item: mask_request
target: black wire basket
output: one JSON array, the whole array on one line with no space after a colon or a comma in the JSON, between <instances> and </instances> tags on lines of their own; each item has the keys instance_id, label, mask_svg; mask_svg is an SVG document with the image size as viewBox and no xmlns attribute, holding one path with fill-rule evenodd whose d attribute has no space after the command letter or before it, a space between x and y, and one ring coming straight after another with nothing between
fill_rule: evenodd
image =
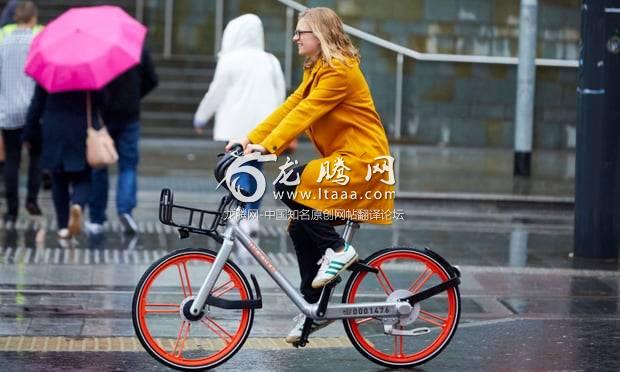
<instances>
[{"instance_id":1,"label":"black wire basket","mask_svg":"<svg viewBox=\"0 0 620 372\"><path fill-rule=\"evenodd\" d=\"M161 190L159 210L159 219L161 223L177 228L181 238L186 238L191 233L206 235L212 237L220 243L222 238L217 229L221 226L225 225L226 221L232 210L237 206L238 202L229 194L223 196L217 210L206 210L174 204L174 194L172 190L166 188ZM184 223L175 221L175 217L179 218Z\"/></svg>"}]
</instances>

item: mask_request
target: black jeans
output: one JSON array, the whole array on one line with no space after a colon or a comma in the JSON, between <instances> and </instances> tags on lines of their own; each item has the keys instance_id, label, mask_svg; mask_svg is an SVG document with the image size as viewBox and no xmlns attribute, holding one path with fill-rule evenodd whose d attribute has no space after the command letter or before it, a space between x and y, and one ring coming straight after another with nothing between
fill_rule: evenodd
<instances>
[{"instance_id":1,"label":"black jeans","mask_svg":"<svg viewBox=\"0 0 620 372\"><path fill-rule=\"evenodd\" d=\"M312 288L311 284L318 271L319 267L317 263L324 254L327 248L336 249L344 245L344 241L334 228L334 223L333 219L316 219L312 209L294 201L290 196L297 186L288 186L278 182L275 186L276 192L281 192L282 198L282 202L288 206L291 210L299 212L303 210L308 211L305 215L311 217L307 219L292 218L289 220L288 231L294 245L298 261L301 279L300 290L306 301L310 303L318 302L322 289L316 289ZM296 179L296 173L301 176L305 165L296 168L288 179ZM297 216L303 213L296 213Z\"/></svg>"},{"instance_id":2,"label":"black jeans","mask_svg":"<svg viewBox=\"0 0 620 372\"><path fill-rule=\"evenodd\" d=\"M6 156L4 172L5 189L7 204L7 214L17 217L19 208L19 171L21 163L22 148L23 142L22 137L23 129L3 129L2 134L4 142ZM41 151L40 146L33 145L29 150L29 162L26 201L36 203L41 181L41 172L40 161Z\"/></svg>"},{"instance_id":3,"label":"black jeans","mask_svg":"<svg viewBox=\"0 0 620 372\"><path fill-rule=\"evenodd\" d=\"M59 169L52 171L52 194L54 205L56 212L57 223L58 229L66 228L68 224L70 206L74 204L78 204L84 209L89 198L91 179L91 169L87 168L78 172L69 172Z\"/></svg>"}]
</instances>

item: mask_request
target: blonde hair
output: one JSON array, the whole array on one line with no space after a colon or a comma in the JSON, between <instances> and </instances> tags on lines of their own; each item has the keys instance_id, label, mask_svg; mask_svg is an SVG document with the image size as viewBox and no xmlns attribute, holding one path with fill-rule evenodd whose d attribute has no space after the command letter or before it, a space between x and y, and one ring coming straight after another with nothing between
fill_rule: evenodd
<instances>
[{"instance_id":1,"label":"blonde hair","mask_svg":"<svg viewBox=\"0 0 620 372\"><path fill-rule=\"evenodd\" d=\"M348 59L352 59L359 61L360 58L358 50L353 46L351 40L344 31L343 23L339 16L330 8L322 7L310 8L300 13L299 20L303 19L307 23L314 35L320 42L322 59L331 66L332 58L346 64ZM307 58L305 62L305 67L309 67L313 65L315 61L311 61Z\"/></svg>"}]
</instances>

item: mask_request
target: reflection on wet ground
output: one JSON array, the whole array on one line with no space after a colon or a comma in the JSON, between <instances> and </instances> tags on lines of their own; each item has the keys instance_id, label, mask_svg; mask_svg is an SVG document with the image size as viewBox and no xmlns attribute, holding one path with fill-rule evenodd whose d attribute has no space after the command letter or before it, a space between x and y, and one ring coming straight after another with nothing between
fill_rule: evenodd
<instances>
[{"instance_id":1,"label":"reflection on wet ground","mask_svg":"<svg viewBox=\"0 0 620 372\"><path fill-rule=\"evenodd\" d=\"M382 248L400 245L431 248L447 258L454 264L499 267L587 269L594 270L615 270L619 268L617 260L591 260L572 257L573 238L571 226L559 225L536 225L504 223L490 227L486 225L481 226L475 221L465 222L461 219L451 222L435 223L413 219L399 221L392 227L363 225L357 234L354 243L362 258ZM16 226L0 226L0 258L4 264L146 264L174 249L191 246L200 246L214 250L219 247L214 241L202 236L191 235L187 240L180 240L173 229L162 225L158 221L140 219L142 233L131 235L123 234L117 221L110 223L106 233L94 235L83 234L70 241L59 239L45 226L53 226L52 222L36 220L19 220ZM285 230L286 221L262 221L260 237L261 247L284 263L295 262L293 246ZM242 256L235 257L244 260Z\"/></svg>"},{"instance_id":2,"label":"reflection on wet ground","mask_svg":"<svg viewBox=\"0 0 620 372\"><path fill-rule=\"evenodd\" d=\"M506 321L489 322L460 328L451 343L443 353L415 371L546 371L575 370L617 371L619 366L616 356L620 343L619 324L601 320L515 319ZM359 371L408 371L412 370L387 369L374 365L363 358L351 348L336 348L267 350L252 348L244 348L217 371L238 371L251 367L253 371L315 371L319 369L348 369ZM7 371L18 370L15 366L28 366L33 369L72 370L166 370L145 353L128 352L40 353L33 359L31 353L8 352L2 354L1 363L8 367Z\"/></svg>"}]
</instances>

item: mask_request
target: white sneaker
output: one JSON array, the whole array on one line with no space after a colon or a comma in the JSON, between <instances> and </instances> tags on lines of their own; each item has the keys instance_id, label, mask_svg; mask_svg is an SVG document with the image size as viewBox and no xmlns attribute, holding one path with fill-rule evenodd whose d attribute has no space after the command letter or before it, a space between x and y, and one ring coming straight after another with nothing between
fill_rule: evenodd
<instances>
[{"instance_id":1,"label":"white sneaker","mask_svg":"<svg viewBox=\"0 0 620 372\"><path fill-rule=\"evenodd\" d=\"M244 219L240 221L239 220L239 225L240 229L254 240L256 240L259 236L260 227L259 223L257 219Z\"/></svg>"},{"instance_id":2,"label":"white sneaker","mask_svg":"<svg viewBox=\"0 0 620 372\"><path fill-rule=\"evenodd\" d=\"M352 245L345 245L344 251L336 253L330 248L327 249L324 255L317 264L321 265L316 276L312 282L312 287L316 289L321 288L335 279L351 265L358 260L358 256Z\"/></svg>"},{"instance_id":3,"label":"white sneaker","mask_svg":"<svg viewBox=\"0 0 620 372\"><path fill-rule=\"evenodd\" d=\"M57 234L59 239L70 239L72 236L68 228L63 228L59 230L58 230Z\"/></svg>"},{"instance_id":4,"label":"white sneaker","mask_svg":"<svg viewBox=\"0 0 620 372\"><path fill-rule=\"evenodd\" d=\"M127 213L124 213L119 215L119 219L125 233L137 233L139 228L138 225L134 219L131 215Z\"/></svg>"},{"instance_id":5,"label":"white sneaker","mask_svg":"<svg viewBox=\"0 0 620 372\"><path fill-rule=\"evenodd\" d=\"M294 343L300 340L306 318L306 316L300 313L294 319L296 323L293 329L290 331L285 340L288 343ZM324 320L320 321L314 320L311 328L310 333L311 334L325 327L333 322L333 320Z\"/></svg>"},{"instance_id":6,"label":"white sneaker","mask_svg":"<svg viewBox=\"0 0 620 372\"><path fill-rule=\"evenodd\" d=\"M95 234L100 234L105 231L104 230L104 225L99 223L85 222L85 229L87 233L97 235Z\"/></svg>"}]
</instances>

